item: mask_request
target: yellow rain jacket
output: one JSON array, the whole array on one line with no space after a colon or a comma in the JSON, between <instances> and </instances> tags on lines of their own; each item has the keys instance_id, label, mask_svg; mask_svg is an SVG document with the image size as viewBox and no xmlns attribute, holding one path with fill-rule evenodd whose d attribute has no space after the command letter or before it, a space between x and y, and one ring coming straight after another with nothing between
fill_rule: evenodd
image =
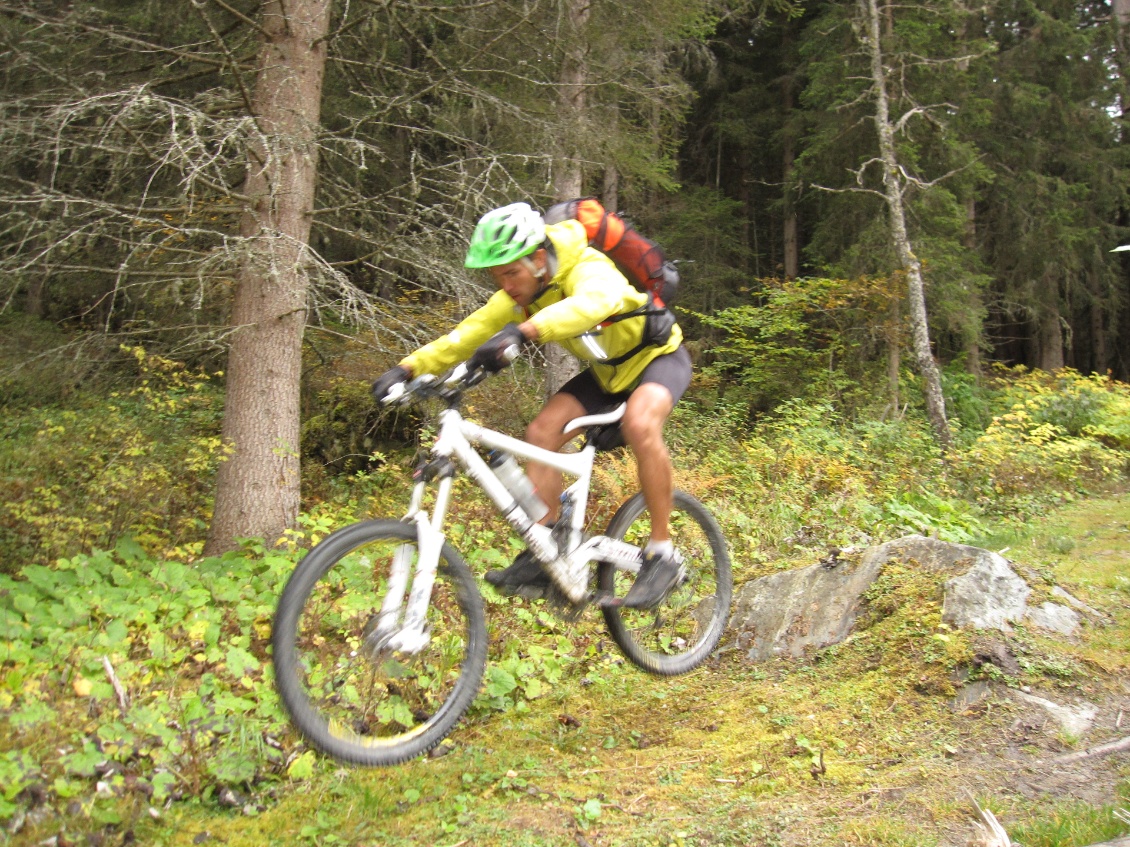
<instances>
[{"instance_id":1,"label":"yellow rain jacket","mask_svg":"<svg viewBox=\"0 0 1130 847\"><path fill-rule=\"evenodd\" d=\"M483 343L508 323L530 321L538 328L540 342L557 341L581 361L591 365L596 380L606 392L616 393L634 388L644 368L656 357L676 350L682 342L681 328L676 324L664 346L648 346L618 365L601 363L622 356L640 344L646 318L642 315L601 326L608 319L646 305L649 296L637 290L604 254L590 246L583 226L575 220L547 226L546 234L554 249L557 266L545 292L527 309L520 307L504 290L495 291L486 304L465 318L452 332L420 348L400 362L415 375L440 373L469 357Z\"/></svg>"}]
</instances>

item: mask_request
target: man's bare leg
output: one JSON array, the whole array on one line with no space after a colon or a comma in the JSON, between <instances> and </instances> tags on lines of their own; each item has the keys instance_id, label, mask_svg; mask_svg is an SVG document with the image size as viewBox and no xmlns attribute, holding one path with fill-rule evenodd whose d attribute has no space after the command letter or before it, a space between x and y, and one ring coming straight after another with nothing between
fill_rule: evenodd
<instances>
[{"instance_id":1,"label":"man's bare leg","mask_svg":"<svg viewBox=\"0 0 1130 847\"><path fill-rule=\"evenodd\" d=\"M636 457L641 488L651 519L650 539L644 550L642 565L635 581L622 602L626 607L653 608L677 585L682 569L670 536L670 515L673 505L673 474L669 455L662 434L664 425L674 405L669 389L657 383L644 383L631 394L622 427L625 437Z\"/></svg>"},{"instance_id":2,"label":"man's bare leg","mask_svg":"<svg viewBox=\"0 0 1130 847\"><path fill-rule=\"evenodd\" d=\"M657 383L643 383L630 395L626 412L621 427L627 442L636 457L640 485L651 519L651 541L658 542L670 540L669 519L673 504L673 474L670 456L663 437L663 427L673 408L672 398L669 389Z\"/></svg>"},{"instance_id":3,"label":"man's bare leg","mask_svg":"<svg viewBox=\"0 0 1130 847\"><path fill-rule=\"evenodd\" d=\"M577 433L563 433L563 428L568 422L586 414L584 406L571 394L559 393L554 395L526 429L525 439L528 443L555 452L569 442ZM548 523L557 519L563 487L563 476L561 472L551 467L530 460L527 465L527 474L535 486L540 497L550 510L541 523Z\"/></svg>"},{"instance_id":4,"label":"man's bare leg","mask_svg":"<svg viewBox=\"0 0 1130 847\"><path fill-rule=\"evenodd\" d=\"M530 444L556 452L568 442L571 436L562 432L566 423L586 413L582 404L571 394L555 394L527 428L525 440ZM485 576L487 582L505 592L525 593L525 596L537 596L549 583L549 579L529 550L521 552L509 567L488 572ZM557 469L529 460L526 467L527 474L549 511L540 523L547 524L557 519L564 476Z\"/></svg>"}]
</instances>

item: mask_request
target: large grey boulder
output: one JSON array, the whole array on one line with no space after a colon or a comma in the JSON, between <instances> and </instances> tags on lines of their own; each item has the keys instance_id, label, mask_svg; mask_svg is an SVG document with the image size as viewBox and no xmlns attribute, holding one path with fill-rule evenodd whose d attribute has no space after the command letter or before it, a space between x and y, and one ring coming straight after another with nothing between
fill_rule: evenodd
<instances>
[{"instance_id":1,"label":"large grey boulder","mask_svg":"<svg viewBox=\"0 0 1130 847\"><path fill-rule=\"evenodd\" d=\"M818 649L841 641L850 633L861 605L861 597L877 576L885 559L875 555L865 555L856 566L845 562L834 567L818 564L796 570L771 575L746 584L736 594L730 626L737 632L737 643L752 661L760 661L775 656L787 655L798 657L810 649Z\"/></svg>"},{"instance_id":2,"label":"large grey boulder","mask_svg":"<svg viewBox=\"0 0 1130 847\"><path fill-rule=\"evenodd\" d=\"M945 578L943 620L952 626L1009 631L1012 624L1020 621L1069 635L1078 627L1079 616L1065 606L1048 602L1033 610L1027 607L1031 589L1000 554L975 547L945 542L914 534L864 551L860 556L841 559L832 556L826 562L768 576L743 585L736 594L730 626L736 635L736 644L754 662L777 656L797 656L843 641L851 632L864 603L863 595L889 561L912 565Z\"/></svg>"}]
</instances>

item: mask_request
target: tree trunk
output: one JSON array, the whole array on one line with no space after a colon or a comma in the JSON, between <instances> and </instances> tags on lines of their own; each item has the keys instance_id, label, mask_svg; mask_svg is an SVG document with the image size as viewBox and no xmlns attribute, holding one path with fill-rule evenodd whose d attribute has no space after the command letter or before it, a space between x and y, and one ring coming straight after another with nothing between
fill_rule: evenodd
<instances>
[{"instance_id":1,"label":"tree trunk","mask_svg":"<svg viewBox=\"0 0 1130 847\"><path fill-rule=\"evenodd\" d=\"M981 292L977 284L969 284L969 291L968 323L962 328L967 372L978 378L982 377L981 345L983 329L983 304ZM966 223L964 239L964 245L971 255L977 254L976 222L976 205L973 197L966 200Z\"/></svg>"},{"instance_id":2,"label":"tree trunk","mask_svg":"<svg viewBox=\"0 0 1130 847\"><path fill-rule=\"evenodd\" d=\"M868 24L867 40L871 59L871 73L876 101L875 123L878 135L883 174L884 194L887 204L892 240L907 278L909 307L912 327L913 348L919 370L924 380L924 394L927 414L939 444L947 451L952 447L952 438L947 419L939 372L932 355L921 265L913 251L907 232L899 163L894 142L894 130L890 121L886 71L884 67L880 37L880 17L877 0L865 0L864 17Z\"/></svg>"},{"instance_id":3,"label":"tree trunk","mask_svg":"<svg viewBox=\"0 0 1130 847\"><path fill-rule=\"evenodd\" d=\"M901 366L901 347L902 339L901 325L902 321L901 312L901 298L892 296L890 305L889 322L887 333L887 375L889 399L892 420L896 420L899 415L900 402L899 381Z\"/></svg>"},{"instance_id":4,"label":"tree trunk","mask_svg":"<svg viewBox=\"0 0 1130 847\"><path fill-rule=\"evenodd\" d=\"M561 122L564 128L562 149L558 158L554 182L556 200L565 200L583 196L583 173L578 139L582 136L586 118L586 85L587 81L585 28L590 14L590 0L565 0L567 24L563 42L568 45L561 68L559 83L559 98ZM577 360L556 344L549 344L544 347L547 363L546 396L550 397L580 371Z\"/></svg>"},{"instance_id":5,"label":"tree trunk","mask_svg":"<svg viewBox=\"0 0 1130 847\"><path fill-rule=\"evenodd\" d=\"M619 208L618 202L619 190L619 170L613 165L609 165L605 168L602 189L602 204L609 211L614 212L618 212Z\"/></svg>"},{"instance_id":6,"label":"tree trunk","mask_svg":"<svg viewBox=\"0 0 1130 847\"><path fill-rule=\"evenodd\" d=\"M47 277L45 273L37 273L31 279L27 288L24 305L25 314L41 319L47 316Z\"/></svg>"},{"instance_id":7,"label":"tree trunk","mask_svg":"<svg viewBox=\"0 0 1130 847\"><path fill-rule=\"evenodd\" d=\"M783 246L784 274L786 279L795 279L799 272L799 255L798 224L792 186L792 174L794 157L793 140L786 136L783 158L784 185L783 222Z\"/></svg>"},{"instance_id":8,"label":"tree trunk","mask_svg":"<svg viewBox=\"0 0 1130 847\"><path fill-rule=\"evenodd\" d=\"M1061 317L1058 308L1049 305L1041 313L1039 317L1038 334L1038 368L1049 372L1063 368L1065 364L1062 325Z\"/></svg>"},{"instance_id":9,"label":"tree trunk","mask_svg":"<svg viewBox=\"0 0 1130 847\"><path fill-rule=\"evenodd\" d=\"M565 0L567 26L562 38L567 47L562 63L559 80L559 110L562 144L558 157L554 183L556 199L563 200L581 196L583 187L582 160L579 140L583 136L587 108L586 87L587 79L585 30L590 12L590 0Z\"/></svg>"},{"instance_id":10,"label":"tree trunk","mask_svg":"<svg viewBox=\"0 0 1130 847\"><path fill-rule=\"evenodd\" d=\"M1091 342L1091 371L1100 374L1106 374L1110 367L1107 340L1106 324L1104 320L1105 313L1100 284L1092 272L1090 283L1091 299L1089 311Z\"/></svg>"},{"instance_id":11,"label":"tree trunk","mask_svg":"<svg viewBox=\"0 0 1130 847\"><path fill-rule=\"evenodd\" d=\"M794 99L793 94L794 80L791 74L786 76L783 82L783 109L785 128L783 135L782 172L783 198L783 255L784 275L786 279L795 279L799 272L799 250L797 213L793 185L793 175L795 155L795 141L791 128Z\"/></svg>"},{"instance_id":12,"label":"tree trunk","mask_svg":"<svg viewBox=\"0 0 1130 847\"><path fill-rule=\"evenodd\" d=\"M1126 55L1128 47L1127 42L1127 30L1130 26L1130 0L1113 0L1112 5L1113 17L1113 23L1116 29L1115 38L1120 67L1120 73L1123 78L1123 84L1126 85ZM1124 103L1123 114L1125 114L1130 105Z\"/></svg>"},{"instance_id":13,"label":"tree trunk","mask_svg":"<svg viewBox=\"0 0 1130 847\"><path fill-rule=\"evenodd\" d=\"M316 142L324 69L331 0L263 0L261 19L263 38L252 105L258 129L250 146L244 192L250 199L239 224L247 252L235 286L232 311L233 336L228 361L223 437L231 455L219 468L214 516L205 552L212 555L232 547L239 537L260 537L272 545L295 524L300 504L299 403L302 340L307 308L306 254L314 201L317 153Z\"/></svg>"}]
</instances>

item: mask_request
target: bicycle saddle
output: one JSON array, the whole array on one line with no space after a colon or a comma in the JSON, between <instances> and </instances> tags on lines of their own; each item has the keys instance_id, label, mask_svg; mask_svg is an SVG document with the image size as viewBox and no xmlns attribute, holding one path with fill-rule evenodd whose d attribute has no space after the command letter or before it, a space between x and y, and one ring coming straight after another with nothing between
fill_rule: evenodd
<instances>
[{"instance_id":1,"label":"bicycle saddle","mask_svg":"<svg viewBox=\"0 0 1130 847\"><path fill-rule=\"evenodd\" d=\"M585 428L616 423L622 419L626 409L626 402L607 412L578 417L568 422L563 429L564 433Z\"/></svg>"}]
</instances>

